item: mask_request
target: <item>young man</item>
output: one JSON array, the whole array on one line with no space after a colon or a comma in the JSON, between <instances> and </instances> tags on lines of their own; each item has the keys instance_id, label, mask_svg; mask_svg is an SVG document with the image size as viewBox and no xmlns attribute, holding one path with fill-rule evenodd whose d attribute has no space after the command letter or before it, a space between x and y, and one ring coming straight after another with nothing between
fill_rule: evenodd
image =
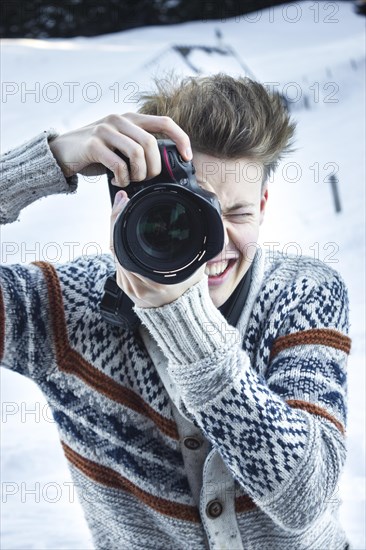
<instances>
[{"instance_id":1,"label":"young man","mask_svg":"<svg viewBox=\"0 0 366 550\"><path fill-rule=\"evenodd\" d=\"M137 114L113 115L78 130L60 136L49 131L4 156L0 216L3 224L15 220L23 207L42 196L75 190L77 173L101 173L107 167L114 171L116 185L122 186L160 174L161 164L155 136L172 138L184 159L193 158L200 186L215 192L221 203L225 240L223 251L179 285L160 285L124 269L109 256L81 258L58 267L41 262L34 265L1 267L0 357L3 365L34 379L47 397L59 428L61 441L97 548L210 549L346 549L348 543L338 520L335 493L345 457L346 385L346 360L349 349L347 292L338 274L319 261L304 257L268 257L255 247L268 198L267 178L288 146L294 129L278 97L269 95L258 82L218 75L160 86ZM105 280L117 269L117 282L133 301L141 325L136 331L110 326L101 317L100 306ZM228 305L239 294L244 304L235 328L226 321ZM117 195L112 215L112 225L128 199L123 189ZM20 162L26 166L21 182L15 176ZM117 149L130 159L131 171L116 153ZM48 179L36 176L48 169Z\"/></svg>"}]
</instances>

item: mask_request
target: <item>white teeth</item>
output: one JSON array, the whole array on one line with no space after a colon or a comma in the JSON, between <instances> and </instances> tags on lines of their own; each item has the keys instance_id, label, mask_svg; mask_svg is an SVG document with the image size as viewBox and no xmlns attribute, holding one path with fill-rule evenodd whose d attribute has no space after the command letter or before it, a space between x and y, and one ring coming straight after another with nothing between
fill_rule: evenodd
<instances>
[{"instance_id":1,"label":"white teeth","mask_svg":"<svg viewBox=\"0 0 366 550\"><path fill-rule=\"evenodd\" d=\"M216 262L213 264L207 264L205 270L205 274L209 276L217 276L222 274L226 269L229 263L229 261L224 261L226 262Z\"/></svg>"}]
</instances>

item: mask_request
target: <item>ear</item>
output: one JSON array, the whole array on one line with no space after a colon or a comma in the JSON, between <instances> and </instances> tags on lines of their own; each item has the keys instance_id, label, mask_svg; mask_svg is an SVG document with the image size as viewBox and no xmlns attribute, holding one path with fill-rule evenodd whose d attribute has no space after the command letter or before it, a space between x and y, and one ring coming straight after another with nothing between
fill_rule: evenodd
<instances>
[{"instance_id":1,"label":"ear","mask_svg":"<svg viewBox=\"0 0 366 550\"><path fill-rule=\"evenodd\" d=\"M262 191L261 192L260 213L259 225L261 225L263 223L265 211L268 199L268 187L266 183Z\"/></svg>"}]
</instances>

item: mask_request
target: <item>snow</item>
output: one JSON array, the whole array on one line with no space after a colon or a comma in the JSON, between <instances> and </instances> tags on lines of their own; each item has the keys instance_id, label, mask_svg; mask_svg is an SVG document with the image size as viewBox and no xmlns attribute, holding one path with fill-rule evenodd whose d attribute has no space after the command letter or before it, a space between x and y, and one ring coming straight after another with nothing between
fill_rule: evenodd
<instances>
[{"instance_id":1,"label":"snow","mask_svg":"<svg viewBox=\"0 0 366 550\"><path fill-rule=\"evenodd\" d=\"M110 113L137 110L137 95L150 87L153 74L161 77L172 68L182 74L193 73L173 46L219 46L215 34L216 28L222 32L221 45L234 47L239 59L193 49L189 62L206 73L221 71L242 75L241 60L258 79L293 99L292 112L298 123L296 151L281 164L270 186L270 198L261 237L262 246L316 256L339 271L348 285L351 305L351 335L353 342L349 363L349 396L348 457L341 483L333 498L342 498L341 519L355 550L366 549L365 522L365 260L365 187L364 158L365 144L364 19L356 15L350 2L301 2L231 19L138 29L99 37L58 40L2 40L2 152L48 128L55 127L60 132L86 124ZM31 549L92 549L92 544L58 440L57 432L42 394L34 384L16 374L2 371L2 413L1 434L2 458L1 547L8 550ZM22 212L20 222L1 228L1 262L66 261L80 255L108 250L109 199L104 178L81 178L78 195L43 199ZM343 211L335 214L330 191L329 175L336 172Z\"/></svg>"}]
</instances>

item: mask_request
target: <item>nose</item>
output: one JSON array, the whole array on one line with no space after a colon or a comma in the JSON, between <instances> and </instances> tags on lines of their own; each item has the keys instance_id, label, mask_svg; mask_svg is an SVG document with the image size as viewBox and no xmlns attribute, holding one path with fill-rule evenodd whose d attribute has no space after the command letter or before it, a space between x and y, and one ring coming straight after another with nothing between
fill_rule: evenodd
<instances>
[{"instance_id":1,"label":"nose","mask_svg":"<svg viewBox=\"0 0 366 550\"><path fill-rule=\"evenodd\" d=\"M225 257L226 251L230 249L230 239L227 226L224 219L222 219L224 232L224 243L222 249L218 255L210 261L212 263L222 261Z\"/></svg>"},{"instance_id":2,"label":"nose","mask_svg":"<svg viewBox=\"0 0 366 550\"><path fill-rule=\"evenodd\" d=\"M228 226L226 221L225 220L221 220L223 221L224 233L224 247L222 248L226 248L229 244L230 240L228 230Z\"/></svg>"}]
</instances>

